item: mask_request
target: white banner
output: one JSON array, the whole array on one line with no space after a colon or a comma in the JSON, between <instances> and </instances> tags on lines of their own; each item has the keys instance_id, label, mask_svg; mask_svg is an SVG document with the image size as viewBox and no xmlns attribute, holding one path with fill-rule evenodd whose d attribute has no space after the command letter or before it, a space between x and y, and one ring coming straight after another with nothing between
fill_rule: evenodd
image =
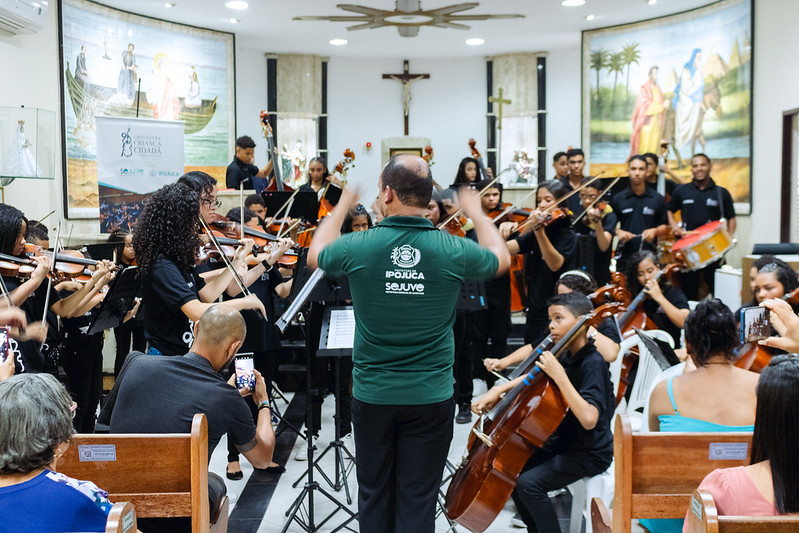
<instances>
[{"instance_id":1,"label":"white banner","mask_svg":"<svg viewBox=\"0 0 799 533\"><path fill-rule=\"evenodd\" d=\"M168 121L148 119L119 117L101 117L96 117L97 157L97 175L99 185L139 194L148 194L168 183L175 182L184 172L184 123L180 121Z\"/></svg>"}]
</instances>

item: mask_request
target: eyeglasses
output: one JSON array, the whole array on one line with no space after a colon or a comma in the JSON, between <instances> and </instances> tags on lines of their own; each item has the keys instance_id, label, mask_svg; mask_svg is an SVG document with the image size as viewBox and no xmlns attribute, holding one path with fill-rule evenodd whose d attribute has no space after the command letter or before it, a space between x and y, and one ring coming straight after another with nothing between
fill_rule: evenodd
<instances>
[{"instance_id":1,"label":"eyeglasses","mask_svg":"<svg viewBox=\"0 0 799 533\"><path fill-rule=\"evenodd\" d=\"M219 199L204 199L203 201L202 199L202 204L209 206L209 208L217 208L221 207L222 203Z\"/></svg>"}]
</instances>

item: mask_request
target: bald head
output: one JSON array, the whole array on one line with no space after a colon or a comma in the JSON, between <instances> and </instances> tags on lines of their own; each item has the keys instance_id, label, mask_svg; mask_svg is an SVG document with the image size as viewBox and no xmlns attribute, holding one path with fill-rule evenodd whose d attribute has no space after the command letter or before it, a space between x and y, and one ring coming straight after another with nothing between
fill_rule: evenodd
<instances>
[{"instance_id":1,"label":"bald head","mask_svg":"<svg viewBox=\"0 0 799 533\"><path fill-rule=\"evenodd\" d=\"M426 208L430 201L433 188L433 183L428 163L420 157L408 154L402 154L391 157L383 169L381 176L381 191L388 187L393 191L397 198L404 206L422 208Z\"/></svg>"},{"instance_id":2,"label":"bald head","mask_svg":"<svg viewBox=\"0 0 799 533\"><path fill-rule=\"evenodd\" d=\"M243 342L246 335L246 327L245 322L239 311L229 305L219 304L206 309L196 327L196 343L211 348L225 348L232 343L238 341Z\"/></svg>"}]
</instances>

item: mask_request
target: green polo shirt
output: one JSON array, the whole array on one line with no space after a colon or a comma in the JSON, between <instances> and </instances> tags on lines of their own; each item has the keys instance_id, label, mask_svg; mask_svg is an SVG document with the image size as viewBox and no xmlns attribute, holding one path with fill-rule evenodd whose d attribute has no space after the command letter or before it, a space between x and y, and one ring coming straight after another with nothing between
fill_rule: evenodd
<instances>
[{"instance_id":1,"label":"green polo shirt","mask_svg":"<svg viewBox=\"0 0 799 533\"><path fill-rule=\"evenodd\" d=\"M433 227L428 219L410 216L390 216L369 231L346 234L322 250L318 259L319 267L332 276L346 274L349 279L356 321L353 354L353 397L365 403L388 405L427 404L444 401L453 396L454 325L456 303L463 279L486 279L494 276L499 268L496 256L469 239L454 237Z\"/></svg>"}]
</instances>

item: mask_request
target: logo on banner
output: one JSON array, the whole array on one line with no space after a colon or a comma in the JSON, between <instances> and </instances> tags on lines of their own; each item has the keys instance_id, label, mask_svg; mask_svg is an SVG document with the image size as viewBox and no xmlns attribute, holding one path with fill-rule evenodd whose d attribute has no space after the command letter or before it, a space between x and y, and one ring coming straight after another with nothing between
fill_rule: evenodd
<instances>
[{"instance_id":1,"label":"logo on banner","mask_svg":"<svg viewBox=\"0 0 799 533\"><path fill-rule=\"evenodd\" d=\"M122 150L120 156L125 157L131 157L133 154L133 148L132 139L130 135L130 128L127 128L127 130L121 134L122 140Z\"/></svg>"}]
</instances>

